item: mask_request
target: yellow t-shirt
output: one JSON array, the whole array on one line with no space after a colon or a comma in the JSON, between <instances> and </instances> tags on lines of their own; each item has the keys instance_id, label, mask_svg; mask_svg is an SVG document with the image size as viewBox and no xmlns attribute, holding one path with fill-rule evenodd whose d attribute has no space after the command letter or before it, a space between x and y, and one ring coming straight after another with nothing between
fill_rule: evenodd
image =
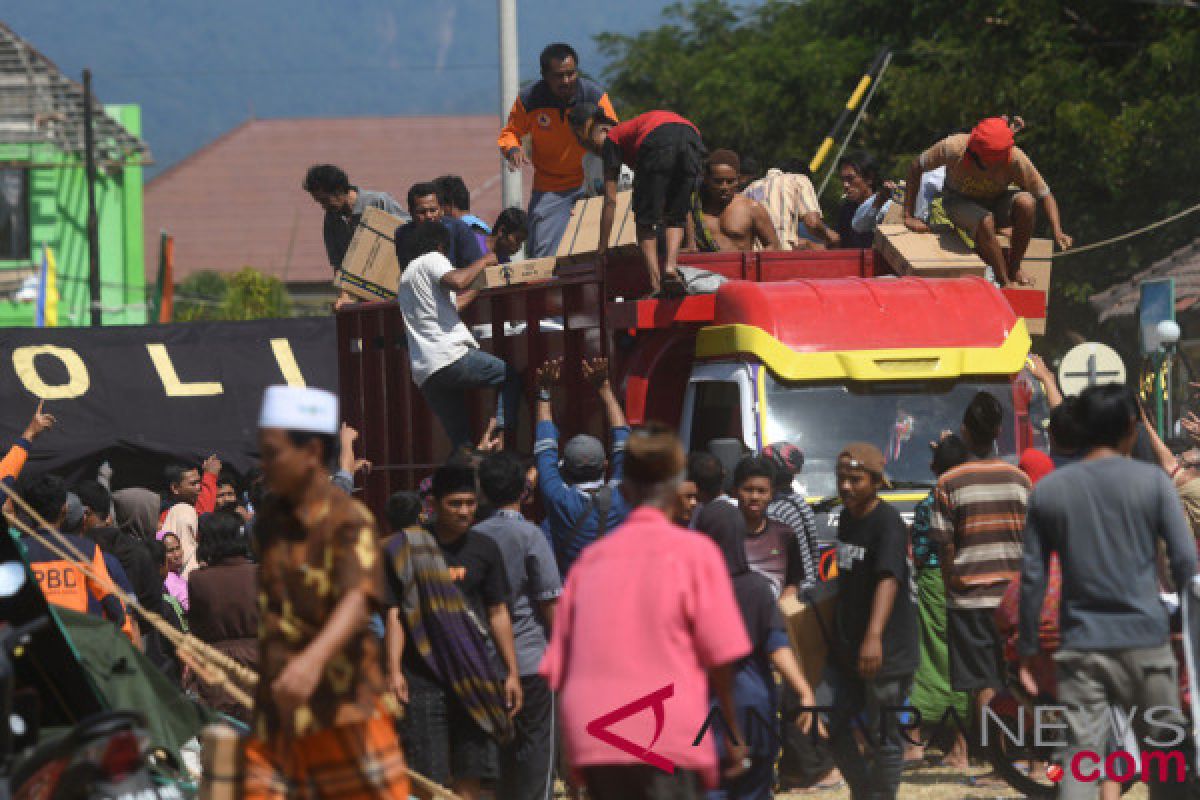
<instances>
[{"instance_id":1,"label":"yellow t-shirt","mask_svg":"<svg viewBox=\"0 0 1200 800\"><path fill-rule=\"evenodd\" d=\"M1031 193L1039 200L1051 193L1050 189L1025 153L1018 147L1013 148L1009 161L1004 164L988 165L982 170L975 160L967 155L968 134L954 134L938 142L921 154L919 162L923 171L929 171L945 166L947 171L944 187L970 198L985 201L995 200L1013 185Z\"/></svg>"}]
</instances>

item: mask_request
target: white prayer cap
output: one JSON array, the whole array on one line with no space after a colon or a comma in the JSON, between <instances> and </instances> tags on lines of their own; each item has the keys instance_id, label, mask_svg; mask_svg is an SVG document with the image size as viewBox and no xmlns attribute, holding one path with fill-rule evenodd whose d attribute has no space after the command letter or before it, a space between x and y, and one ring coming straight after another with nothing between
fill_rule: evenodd
<instances>
[{"instance_id":1,"label":"white prayer cap","mask_svg":"<svg viewBox=\"0 0 1200 800\"><path fill-rule=\"evenodd\" d=\"M322 389L277 385L266 388L264 395L259 422L259 428L276 428L292 431L334 435L338 433L340 420L338 398L332 393Z\"/></svg>"}]
</instances>

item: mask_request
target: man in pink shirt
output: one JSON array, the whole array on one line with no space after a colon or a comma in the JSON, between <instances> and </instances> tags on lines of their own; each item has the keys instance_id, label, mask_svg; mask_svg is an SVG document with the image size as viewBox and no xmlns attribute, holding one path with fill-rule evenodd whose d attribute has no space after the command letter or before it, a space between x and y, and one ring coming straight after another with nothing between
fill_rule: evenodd
<instances>
[{"instance_id":1,"label":"man in pink shirt","mask_svg":"<svg viewBox=\"0 0 1200 800\"><path fill-rule=\"evenodd\" d=\"M686 462L678 437L663 427L634 430L627 442L621 491L634 509L623 525L586 548L571 570L557 612L552 637L540 669L559 698L560 722L572 771L586 783L591 800L691 800L718 782L717 753L711 734L692 746L709 712L710 687L737 742L745 741L734 715L732 665L752 650L721 553L710 539L669 523ZM745 745L731 748L730 778L748 768Z\"/></svg>"}]
</instances>

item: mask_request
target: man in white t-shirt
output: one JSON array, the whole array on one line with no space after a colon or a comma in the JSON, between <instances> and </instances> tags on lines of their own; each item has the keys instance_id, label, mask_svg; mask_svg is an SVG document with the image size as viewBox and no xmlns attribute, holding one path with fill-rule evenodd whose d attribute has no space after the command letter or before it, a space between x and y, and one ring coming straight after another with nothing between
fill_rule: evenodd
<instances>
[{"instance_id":1,"label":"man in white t-shirt","mask_svg":"<svg viewBox=\"0 0 1200 800\"><path fill-rule=\"evenodd\" d=\"M497 414L497 428L515 430L521 394L520 374L502 360L482 350L459 316L459 311L473 301L477 292L469 288L486 266L497 264L495 254L489 254L469 266L455 269L445 255L450 233L440 222L417 222L404 242L406 253L400 254L402 263L407 264L400 279L398 302L404 318L413 379L443 426L454 448L475 441L470 428L464 389L484 386L499 387L500 393Z\"/></svg>"}]
</instances>

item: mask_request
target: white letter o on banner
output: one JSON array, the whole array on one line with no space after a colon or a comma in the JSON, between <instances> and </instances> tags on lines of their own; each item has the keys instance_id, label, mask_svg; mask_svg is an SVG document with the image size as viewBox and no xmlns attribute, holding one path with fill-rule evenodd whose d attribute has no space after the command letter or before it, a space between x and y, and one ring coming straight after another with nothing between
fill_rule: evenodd
<instances>
[{"instance_id":1,"label":"white letter o on banner","mask_svg":"<svg viewBox=\"0 0 1200 800\"><path fill-rule=\"evenodd\" d=\"M90 387L90 377L85 364L76 352L70 349L51 345L37 345L15 348L12 354L12 360L15 373L28 391L43 400L66 399L76 398L87 392ZM68 379L67 383L52 386L45 383L36 368L34 359L40 355L47 355L58 359L67 371Z\"/></svg>"}]
</instances>

